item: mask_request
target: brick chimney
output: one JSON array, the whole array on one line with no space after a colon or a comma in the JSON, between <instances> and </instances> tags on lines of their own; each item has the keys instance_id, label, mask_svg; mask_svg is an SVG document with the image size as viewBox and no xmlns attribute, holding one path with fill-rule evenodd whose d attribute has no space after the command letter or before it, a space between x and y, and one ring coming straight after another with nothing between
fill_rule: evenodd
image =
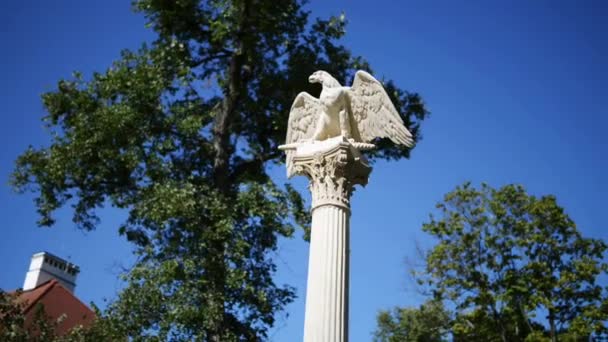
<instances>
[{"instance_id":1,"label":"brick chimney","mask_svg":"<svg viewBox=\"0 0 608 342\"><path fill-rule=\"evenodd\" d=\"M76 285L76 278L79 272L80 272L79 267L64 260L48 252L41 252L33 255L31 259L29 270L26 275L25 281L23 287L24 291L30 290L51 279L55 279L66 289L73 293Z\"/></svg>"}]
</instances>

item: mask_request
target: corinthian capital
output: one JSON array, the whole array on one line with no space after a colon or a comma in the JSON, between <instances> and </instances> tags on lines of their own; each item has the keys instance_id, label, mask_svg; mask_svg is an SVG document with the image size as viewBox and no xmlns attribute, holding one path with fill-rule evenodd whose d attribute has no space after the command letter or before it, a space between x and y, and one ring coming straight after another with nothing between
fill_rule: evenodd
<instances>
[{"instance_id":1,"label":"corinthian capital","mask_svg":"<svg viewBox=\"0 0 608 342\"><path fill-rule=\"evenodd\" d=\"M342 207L348 210L350 206L350 197L356 184L366 186L371 169L365 157L347 140L341 136L324 141L301 144L297 147L293 160L294 174L307 176L310 182L309 186L312 196L312 209L325 205L333 205Z\"/></svg>"}]
</instances>

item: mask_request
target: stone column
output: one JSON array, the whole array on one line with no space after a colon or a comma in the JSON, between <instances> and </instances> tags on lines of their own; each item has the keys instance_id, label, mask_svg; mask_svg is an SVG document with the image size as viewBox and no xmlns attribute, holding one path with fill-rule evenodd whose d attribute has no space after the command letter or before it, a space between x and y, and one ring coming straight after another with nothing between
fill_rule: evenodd
<instances>
[{"instance_id":1,"label":"stone column","mask_svg":"<svg viewBox=\"0 0 608 342\"><path fill-rule=\"evenodd\" d=\"M300 145L296 150L293 162L296 174L307 176L310 181L309 186L312 196L312 221L306 301L304 342L343 342L348 340L349 253L349 234L350 198L356 184L365 185L371 170L366 160L355 147L342 137L338 137L329 140Z\"/></svg>"}]
</instances>

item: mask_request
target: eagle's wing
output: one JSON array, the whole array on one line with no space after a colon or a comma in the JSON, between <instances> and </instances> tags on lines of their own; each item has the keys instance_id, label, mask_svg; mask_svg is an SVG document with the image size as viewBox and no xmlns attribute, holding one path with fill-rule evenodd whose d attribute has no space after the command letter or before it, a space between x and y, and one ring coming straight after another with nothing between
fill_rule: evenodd
<instances>
[{"instance_id":1,"label":"eagle's wing","mask_svg":"<svg viewBox=\"0 0 608 342\"><path fill-rule=\"evenodd\" d=\"M353 120L351 120L352 132L353 137L356 141L360 138L362 142L370 142L376 138L390 138L394 143L404 145L409 147L413 145L413 138L411 134L405 126L400 116L383 87L381 83L368 73L360 70L356 74L353 83L349 92L350 106Z\"/></svg>"},{"instance_id":2,"label":"eagle's wing","mask_svg":"<svg viewBox=\"0 0 608 342\"><path fill-rule=\"evenodd\" d=\"M287 131L286 144L290 144L300 142L304 140L309 139L313 136L320 113L321 107L319 100L305 92L300 92L292 104L290 112ZM286 155L287 173L288 177L292 176L294 171L292 161L295 151L293 150L287 150Z\"/></svg>"}]
</instances>

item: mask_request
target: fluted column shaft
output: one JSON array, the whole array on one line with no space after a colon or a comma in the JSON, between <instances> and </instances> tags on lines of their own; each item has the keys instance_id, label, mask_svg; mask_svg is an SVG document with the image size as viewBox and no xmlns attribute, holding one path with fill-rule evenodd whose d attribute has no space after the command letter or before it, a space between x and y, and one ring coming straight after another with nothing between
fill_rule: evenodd
<instances>
[{"instance_id":1,"label":"fluted column shaft","mask_svg":"<svg viewBox=\"0 0 608 342\"><path fill-rule=\"evenodd\" d=\"M308 283L307 284L304 341L310 342L333 341L348 341L348 313L349 249L349 209L340 206L330 205L324 205L314 209L312 215L312 227L310 245Z\"/></svg>"},{"instance_id":2,"label":"fluted column shaft","mask_svg":"<svg viewBox=\"0 0 608 342\"><path fill-rule=\"evenodd\" d=\"M293 174L308 176L312 199L312 220L304 331L304 342L348 342L349 256L349 234L350 200L355 185L366 185L371 169L366 160L354 146L343 137L336 137L325 141L299 145L295 151L288 152L288 158L293 158Z\"/></svg>"}]
</instances>

